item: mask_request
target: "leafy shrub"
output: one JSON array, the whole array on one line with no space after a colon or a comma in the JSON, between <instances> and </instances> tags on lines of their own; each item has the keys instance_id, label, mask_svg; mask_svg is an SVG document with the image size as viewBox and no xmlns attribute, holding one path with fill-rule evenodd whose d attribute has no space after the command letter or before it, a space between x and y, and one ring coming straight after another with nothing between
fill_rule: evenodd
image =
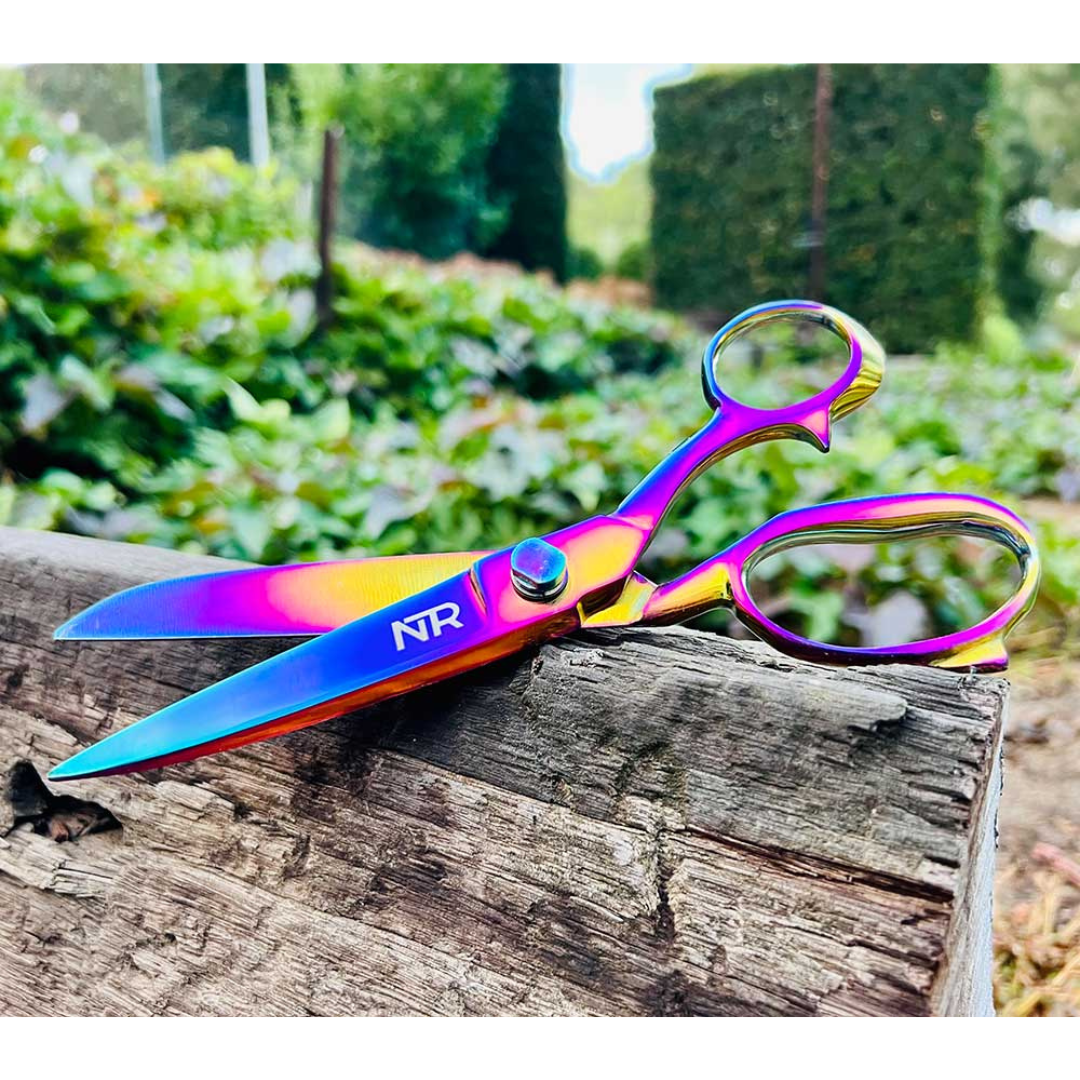
<instances>
[{"instance_id":1,"label":"leafy shrub","mask_svg":"<svg viewBox=\"0 0 1080 1080\"><path fill-rule=\"evenodd\" d=\"M616 276L627 279L646 282L650 280L652 275L652 259L650 245L645 241L638 241L630 244L621 252L616 261L614 268Z\"/></svg>"},{"instance_id":2,"label":"leafy shrub","mask_svg":"<svg viewBox=\"0 0 1080 1080\"><path fill-rule=\"evenodd\" d=\"M828 185L826 300L858 314L893 352L925 351L941 340L969 340L976 334L982 303L993 290L1001 241L1001 175L988 134L988 118L995 102L996 80L990 65L835 65ZM702 309L730 315L766 296L804 295L808 276L814 85L814 68L805 66L705 77L657 91L655 121L653 241L658 299L680 310Z\"/></svg>"},{"instance_id":3,"label":"leafy shrub","mask_svg":"<svg viewBox=\"0 0 1080 1080\"><path fill-rule=\"evenodd\" d=\"M569 250L567 260L567 279L595 280L602 276L604 269L603 261L597 253L590 248L573 246Z\"/></svg>"},{"instance_id":4,"label":"leafy shrub","mask_svg":"<svg viewBox=\"0 0 1080 1080\"><path fill-rule=\"evenodd\" d=\"M386 406L400 415L443 410L501 385L542 397L579 388L619 370L655 371L679 356L676 324L669 318L564 301L555 290L527 277L430 282L418 269L388 266L377 272L345 250L337 269L337 319L323 334L313 332L312 287L316 266L310 243L294 216L292 185L237 164L225 150L178 157L164 170L113 156L92 139L61 132L16 95L0 98L0 445L6 465L30 477L57 463L135 492L148 472L187 451L193 428L233 425L229 394L240 383L260 402L278 398L306 413L342 396L360 416Z\"/></svg>"},{"instance_id":5,"label":"leafy shrub","mask_svg":"<svg viewBox=\"0 0 1080 1080\"><path fill-rule=\"evenodd\" d=\"M339 116L349 142L348 166L344 184L360 207L359 237L379 246L411 250L431 258L444 258L462 250L479 250L491 242L504 226L506 209L490 195L486 165L506 96L506 77L500 64L382 64L360 65L343 85Z\"/></svg>"},{"instance_id":6,"label":"leafy shrub","mask_svg":"<svg viewBox=\"0 0 1080 1080\"><path fill-rule=\"evenodd\" d=\"M563 142L560 131L561 113L561 64L507 64L504 69L508 87L507 97L487 166L489 180L494 199L505 206L506 220L496 239L488 246L487 253L494 258L516 262L528 270L547 269L560 279L566 274L567 244L567 199Z\"/></svg>"},{"instance_id":7,"label":"leafy shrub","mask_svg":"<svg viewBox=\"0 0 1080 1080\"><path fill-rule=\"evenodd\" d=\"M479 548L508 544L616 506L628 490L705 417L694 362L651 376L628 374L600 380L597 388L538 403L498 390L406 422L385 406L365 420L337 398L306 414L279 400L259 401L238 387L229 394L229 429L199 428L189 452L147 478L138 494L126 498L112 485L56 469L5 494L8 520L261 561ZM1066 360L1024 356L1009 369L989 371L979 355L953 353L925 362L896 363L872 406L842 421L827 458L799 442L771 443L731 457L696 481L648 554L646 570L664 579L685 570L777 512L814 501L879 493L942 489L990 494L1015 505L1019 496L1057 494L1080 464L1080 444L1067 416ZM1001 593L1001 565L988 569L978 552L892 544L872 558L843 566L817 556L763 567L773 612L798 630L856 641L858 628L847 624L840 589L868 605L907 590L925 607L930 627L944 631L972 621ZM1038 619L1026 629L1046 628L1056 649L1067 633L1075 649L1080 621L1080 545L1047 526L1040 530L1046 568ZM760 369L731 365L724 383L748 398L761 378L784 385L797 369L782 351Z\"/></svg>"},{"instance_id":8,"label":"leafy shrub","mask_svg":"<svg viewBox=\"0 0 1080 1080\"><path fill-rule=\"evenodd\" d=\"M0 452L8 466L34 475L57 461L100 475L124 479L174 455L194 417L211 417L225 379L249 377L266 349L295 339L296 291L244 242L290 244L291 188L239 165L224 151L178 160L167 173L111 156L93 140L53 128L19 98L5 94L0 101Z\"/></svg>"}]
</instances>

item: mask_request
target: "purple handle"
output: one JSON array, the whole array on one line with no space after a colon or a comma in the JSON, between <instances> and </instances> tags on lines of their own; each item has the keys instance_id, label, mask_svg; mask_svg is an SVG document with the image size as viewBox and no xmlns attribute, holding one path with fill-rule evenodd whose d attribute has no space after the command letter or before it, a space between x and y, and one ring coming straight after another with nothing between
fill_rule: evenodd
<instances>
[{"instance_id":1,"label":"purple handle","mask_svg":"<svg viewBox=\"0 0 1080 1080\"><path fill-rule=\"evenodd\" d=\"M881 496L823 504L781 514L759 527L720 554L674 582L656 589L644 608L643 622L676 623L720 605L730 606L745 625L782 652L816 662L842 664L913 663L980 670L1001 670L1008 665L1005 637L1034 603L1040 572L1039 556L1032 536L1024 522L1011 511L995 502L971 495L924 493L896 496ZM1017 558L1022 576L1013 597L980 623L966 630L921 641L874 648L853 648L812 641L787 631L765 615L752 599L747 580L754 567L767 556L792 547L823 543L859 543L908 539L937 535L969 535L993 540L1007 547Z\"/></svg>"},{"instance_id":2,"label":"purple handle","mask_svg":"<svg viewBox=\"0 0 1080 1080\"><path fill-rule=\"evenodd\" d=\"M715 413L702 429L681 444L631 492L616 511L617 517L627 520L651 536L686 486L718 460L754 443L781 438L795 438L810 442L823 451L828 449L831 422L860 407L880 385L884 369L884 351L864 327L840 311L812 301L786 300L759 305L730 320L711 340L703 355L702 376L704 396ZM725 394L717 382L716 365L721 352L733 341L765 323L778 319L815 322L824 326L846 343L849 355L844 371L830 387L800 402L774 409L761 409L744 404Z\"/></svg>"}]
</instances>

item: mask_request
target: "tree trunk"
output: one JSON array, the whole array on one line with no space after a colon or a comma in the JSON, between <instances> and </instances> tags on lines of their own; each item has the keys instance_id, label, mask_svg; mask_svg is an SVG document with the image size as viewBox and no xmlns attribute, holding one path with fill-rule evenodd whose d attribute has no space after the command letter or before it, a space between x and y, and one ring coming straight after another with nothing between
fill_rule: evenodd
<instances>
[{"instance_id":1,"label":"tree trunk","mask_svg":"<svg viewBox=\"0 0 1080 1080\"><path fill-rule=\"evenodd\" d=\"M316 312L319 325L324 328L331 322L333 313L333 244L336 228L338 173L338 161L341 130L336 126L331 126L324 131L319 202L318 246L319 274L316 283Z\"/></svg>"}]
</instances>

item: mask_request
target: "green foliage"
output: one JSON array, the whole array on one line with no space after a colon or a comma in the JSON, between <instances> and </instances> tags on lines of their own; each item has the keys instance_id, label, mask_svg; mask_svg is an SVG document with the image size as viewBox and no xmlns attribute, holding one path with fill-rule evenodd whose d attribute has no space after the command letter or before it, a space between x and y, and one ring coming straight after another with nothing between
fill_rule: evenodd
<instances>
[{"instance_id":1,"label":"green foliage","mask_svg":"<svg viewBox=\"0 0 1080 1080\"><path fill-rule=\"evenodd\" d=\"M630 244L648 239L652 197L648 159L628 163L614 179L604 182L595 182L573 172L569 175L567 226L571 243L576 246L589 248L597 252L606 265L612 265L621 252Z\"/></svg>"},{"instance_id":2,"label":"green foliage","mask_svg":"<svg viewBox=\"0 0 1080 1080\"><path fill-rule=\"evenodd\" d=\"M646 282L650 280L652 275L652 261L651 248L647 241L638 241L628 245L620 254L614 265L615 275L621 278Z\"/></svg>"},{"instance_id":3,"label":"green foliage","mask_svg":"<svg viewBox=\"0 0 1080 1080\"><path fill-rule=\"evenodd\" d=\"M560 132L561 110L561 66L557 64L509 64L504 68L509 91L486 169L493 199L506 207L506 221L495 240L488 246L487 255L515 262L529 270L548 269L560 280L566 273L567 248L566 229L567 202L563 145Z\"/></svg>"},{"instance_id":4,"label":"green foliage","mask_svg":"<svg viewBox=\"0 0 1080 1080\"><path fill-rule=\"evenodd\" d=\"M367 264L350 248L337 259L336 319L323 333L313 330L311 245L291 220L289 186L237 164L224 152L178 159L163 172L117 159L90 138L60 133L17 98L0 96L0 522L160 544L265 562L496 546L611 508L705 416L695 367L701 340L668 317L575 302L536 279L434 280L415 269ZM929 361L895 363L872 406L842 421L828 458L793 441L763 445L732 457L694 483L649 554L651 572L666 577L685 569L776 512L825 498L941 488L1019 497L1073 495L1080 468L1080 436L1072 417L1071 363L1060 356L1029 354L1009 322L988 321L982 351L944 349ZM999 576L961 550L930 553L893 549L846 571L822 560L763 567L773 610L793 625L846 640L859 633L839 601L822 598L829 584L873 602L909 584L936 628L952 628L992 596ZM1056 645L1080 623L1080 544L1048 529L1041 534L1047 568L1039 618ZM765 385L796 397L795 383L820 372L786 347L725 363L725 386L754 402Z\"/></svg>"},{"instance_id":5,"label":"green foliage","mask_svg":"<svg viewBox=\"0 0 1080 1080\"><path fill-rule=\"evenodd\" d=\"M560 124L560 65L383 65L291 64L289 86L277 90L274 150L295 173L311 181L319 178L323 131L340 123L346 136L342 148L344 180L339 187L339 230L379 246L413 249L437 259L468 249L534 269L548 269L561 279L566 267L566 196Z\"/></svg>"},{"instance_id":6,"label":"green foliage","mask_svg":"<svg viewBox=\"0 0 1080 1080\"><path fill-rule=\"evenodd\" d=\"M826 243L827 277L826 300L858 314L896 352L926 350L939 340L964 340L973 337L996 272L987 262L999 251L993 207L1001 202L1000 181L988 144L986 121L994 87L989 65L835 65ZM653 238L658 298L675 307L731 314L769 295L804 295L807 285L815 70L808 66L698 79L656 92Z\"/></svg>"},{"instance_id":7,"label":"green foliage","mask_svg":"<svg viewBox=\"0 0 1080 1080\"><path fill-rule=\"evenodd\" d=\"M225 150L176 160L165 173L142 163L127 164L87 137L65 134L42 120L21 98L5 95L0 102L0 453L8 466L33 475L55 461L131 485L145 470L170 459L194 415L210 415L228 379L250 377L267 348L288 346L303 328L302 291L273 258L294 233L291 186L237 164ZM261 257L248 245L267 244Z\"/></svg>"},{"instance_id":8,"label":"green foliage","mask_svg":"<svg viewBox=\"0 0 1080 1080\"><path fill-rule=\"evenodd\" d=\"M245 64L160 64L159 71L166 152L180 154L212 147L229 149L239 159L250 159L247 86ZM287 66L283 64L267 64L265 70L268 99L284 104L275 94L275 88L285 86L288 78Z\"/></svg>"},{"instance_id":9,"label":"green foliage","mask_svg":"<svg viewBox=\"0 0 1080 1080\"><path fill-rule=\"evenodd\" d=\"M1014 252L1014 261L1027 257L1036 278L1052 302L1044 305L1046 319L1074 340L1080 338L1080 249L1076 241L1076 213L1080 205L1080 129L1075 121L1080 104L1080 64L1019 64L1001 66L1004 95L1009 107L1007 174L1022 198L1035 200L1044 214L1038 233L1022 213L1011 215L1010 226L1026 243L1026 250Z\"/></svg>"},{"instance_id":10,"label":"green foliage","mask_svg":"<svg viewBox=\"0 0 1080 1080\"><path fill-rule=\"evenodd\" d=\"M76 113L83 128L116 145L133 142L146 144L147 138L147 119L142 68L140 64L38 64L28 66L24 72L27 87L55 114Z\"/></svg>"},{"instance_id":11,"label":"green foliage","mask_svg":"<svg viewBox=\"0 0 1080 1080\"><path fill-rule=\"evenodd\" d=\"M377 65L301 64L265 66L275 157L287 171L308 183L319 179L323 131L339 123L346 133L339 190L338 229L379 246L412 250L437 259L468 249L564 276L566 268L566 193L560 123L560 65ZM160 66L166 150L173 155L217 145L247 158L249 135L245 64L175 64ZM140 65L43 65L29 70L28 80L41 100L57 113L72 111L87 120L85 126L114 142L146 141L146 114Z\"/></svg>"},{"instance_id":12,"label":"green foliage","mask_svg":"<svg viewBox=\"0 0 1080 1080\"><path fill-rule=\"evenodd\" d=\"M1033 118L1029 116L1025 98L1029 85L1023 65L998 65L996 83L990 118L994 157L999 166L1002 209L1000 224L1001 248L998 263L997 291L1009 316L1014 319L1029 321L1041 313L1045 291L1034 263L1034 249L1037 235L1027 220L1027 207L1031 200L1047 196L1048 179L1044 174L1043 157L1034 140Z\"/></svg>"},{"instance_id":13,"label":"green foliage","mask_svg":"<svg viewBox=\"0 0 1080 1080\"><path fill-rule=\"evenodd\" d=\"M526 277L483 288L462 279L432 283L416 270L396 269L377 274L346 252L337 271L337 321L317 336L312 329L314 255L294 217L292 185L238 164L225 150L175 158L164 171L117 158L92 139L62 133L15 95L0 97L0 454L8 468L32 477L57 464L109 482L128 495L138 492L151 472L189 450L195 429L232 426L239 384L264 408L314 412L333 398L343 398L357 415L374 416L380 408L414 416L505 387L538 396L564 393L621 370L654 371L678 355L672 321L631 311L608 314L587 304L566 304L550 289Z\"/></svg>"},{"instance_id":14,"label":"green foliage","mask_svg":"<svg viewBox=\"0 0 1080 1080\"><path fill-rule=\"evenodd\" d=\"M595 280L602 276L604 269L604 264L599 255L592 248L571 246L568 253L566 277L570 280L578 279Z\"/></svg>"},{"instance_id":15,"label":"green foliage","mask_svg":"<svg viewBox=\"0 0 1080 1080\"><path fill-rule=\"evenodd\" d=\"M490 195L486 165L506 96L506 78L502 66L489 64L385 64L359 66L343 84L338 114L349 142L348 168L343 186L359 206L358 236L378 246L411 250L431 258L444 258L462 250L478 250L490 243L504 225L507 208Z\"/></svg>"}]
</instances>

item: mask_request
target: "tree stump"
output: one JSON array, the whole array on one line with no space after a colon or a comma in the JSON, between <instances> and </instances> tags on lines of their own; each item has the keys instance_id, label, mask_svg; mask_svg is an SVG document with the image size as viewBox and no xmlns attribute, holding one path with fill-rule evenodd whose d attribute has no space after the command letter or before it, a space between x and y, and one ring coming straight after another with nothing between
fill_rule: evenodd
<instances>
[{"instance_id":1,"label":"tree stump","mask_svg":"<svg viewBox=\"0 0 1080 1080\"><path fill-rule=\"evenodd\" d=\"M8 774L7 798L0 801L0 1012L7 1014L961 1014L990 1012L990 897L1005 681L916 668L827 669L788 659L767 647L678 629L585 632L379 707L254 746L145 774L47 786L39 777L79 748L285 646L281 641L52 642L52 629L93 601L135 583L238 564L62 535L0 529L0 765Z\"/></svg>"}]
</instances>

